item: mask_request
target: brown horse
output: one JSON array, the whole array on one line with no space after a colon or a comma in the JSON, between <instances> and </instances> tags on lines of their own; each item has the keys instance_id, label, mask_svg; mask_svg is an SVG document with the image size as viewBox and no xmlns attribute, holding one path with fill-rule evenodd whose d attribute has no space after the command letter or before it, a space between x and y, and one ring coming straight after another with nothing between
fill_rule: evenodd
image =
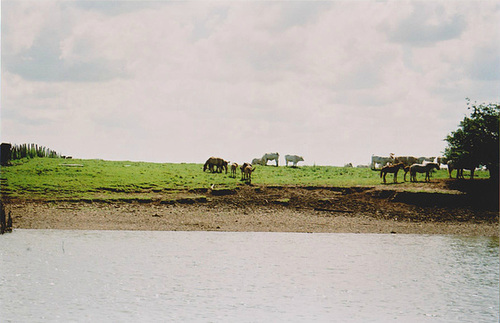
<instances>
[{"instance_id":1,"label":"brown horse","mask_svg":"<svg viewBox=\"0 0 500 323\"><path fill-rule=\"evenodd\" d=\"M458 179L462 179L464 178L463 174L463 170L466 169L466 170L470 170L470 178L473 180L475 168L479 165L472 165L472 163L468 163L451 160L447 162L449 177L451 180L452 176L452 172L455 168L457 171L456 178Z\"/></svg>"},{"instance_id":2,"label":"brown horse","mask_svg":"<svg viewBox=\"0 0 500 323\"><path fill-rule=\"evenodd\" d=\"M240 167L242 176L241 180L246 182L249 184L251 184L251 177L252 173L255 169L256 168L251 166L253 165L249 163L245 163Z\"/></svg>"},{"instance_id":3,"label":"brown horse","mask_svg":"<svg viewBox=\"0 0 500 323\"><path fill-rule=\"evenodd\" d=\"M428 163L424 165L422 164L413 164L410 168L410 181L415 182L417 182L416 175L416 173L426 173L425 180L426 182L431 180L430 179L430 171L435 168L437 170L441 169L440 168L439 164L435 163Z\"/></svg>"},{"instance_id":4,"label":"brown horse","mask_svg":"<svg viewBox=\"0 0 500 323\"><path fill-rule=\"evenodd\" d=\"M406 176L407 174L410 170L410 166L405 166L404 169L404 181L406 181Z\"/></svg>"},{"instance_id":5,"label":"brown horse","mask_svg":"<svg viewBox=\"0 0 500 323\"><path fill-rule=\"evenodd\" d=\"M210 157L206 162L204 165L203 170L204 172L208 168L210 172L216 172L221 173L224 169L226 174L227 174L228 166L228 162L221 158L214 157Z\"/></svg>"},{"instance_id":6,"label":"brown horse","mask_svg":"<svg viewBox=\"0 0 500 323\"><path fill-rule=\"evenodd\" d=\"M404 162L403 164L402 162L395 165L387 165L383 167L382 168L380 174L381 179L383 176L383 181L385 185L386 182L386 177L387 173L393 173L394 175L394 183L397 183L397 174L400 169L404 169Z\"/></svg>"},{"instance_id":7,"label":"brown horse","mask_svg":"<svg viewBox=\"0 0 500 323\"><path fill-rule=\"evenodd\" d=\"M231 177L236 178L236 171L238 167L238 164L234 162L235 163L232 163L230 167L231 169Z\"/></svg>"}]
</instances>

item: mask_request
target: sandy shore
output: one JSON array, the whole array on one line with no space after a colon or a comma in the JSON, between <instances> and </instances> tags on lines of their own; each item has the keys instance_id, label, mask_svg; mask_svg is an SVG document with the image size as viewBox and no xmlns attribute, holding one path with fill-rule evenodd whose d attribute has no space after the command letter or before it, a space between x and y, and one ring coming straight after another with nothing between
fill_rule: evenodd
<instances>
[{"instance_id":1,"label":"sandy shore","mask_svg":"<svg viewBox=\"0 0 500 323\"><path fill-rule=\"evenodd\" d=\"M391 191L369 188L352 190L348 189L316 188L273 188L249 187L223 193L204 192L209 198L195 199L186 199L185 193L182 199L166 202L160 199L146 203L134 202L130 203L120 202L113 203L97 202L57 202L11 201L6 204L6 209L12 213L14 228L33 229L121 230L213 231L306 232L359 233L439 234L486 236L499 236L498 210L477 209L466 205L451 208L447 204L453 195L436 198L434 193L428 196L401 194ZM443 197L446 203L442 204Z\"/></svg>"}]
</instances>

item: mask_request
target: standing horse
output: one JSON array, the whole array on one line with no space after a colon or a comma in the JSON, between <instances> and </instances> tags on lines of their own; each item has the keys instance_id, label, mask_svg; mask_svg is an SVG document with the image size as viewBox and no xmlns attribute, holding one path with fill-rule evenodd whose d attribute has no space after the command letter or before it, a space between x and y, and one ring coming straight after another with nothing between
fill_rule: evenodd
<instances>
[{"instance_id":1,"label":"standing horse","mask_svg":"<svg viewBox=\"0 0 500 323\"><path fill-rule=\"evenodd\" d=\"M407 173L410 171L410 167L412 166L405 166L404 169L404 180L406 183L406 177Z\"/></svg>"},{"instance_id":2,"label":"standing horse","mask_svg":"<svg viewBox=\"0 0 500 323\"><path fill-rule=\"evenodd\" d=\"M470 170L470 178L473 179L474 175L475 167L476 169L477 165L473 165L473 163L468 163L457 161L456 161L451 160L447 162L449 177L451 180L452 176L452 172L455 168L457 171L456 178L458 179L462 179L464 178L463 174L463 170L466 169L466 170Z\"/></svg>"},{"instance_id":3,"label":"standing horse","mask_svg":"<svg viewBox=\"0 0 500 323\"><path fill-rule=\"evenodd\" d=\"M395 165L387 165L383 167L382 168L380 174L381 179L383 176L383 181L385 185L386 181L386 177L387 173L393 173L394 175L393 183L397 183L397 174L400 169L404 169L404 165L403 163L399 163Z\"/></svg>"},{"instance_id":4,"label":"standing horse","mask_svg":"<svg viewBox=\"0 0 500 323\"><path fill-rule=\"evenodd\" d=\"M413 182L417 182L416 175L416 173L426 173L425 180L426 182L431 180L430 179L430 171L435 168L437 170L441 169L440 168L439 164L435 163L428 163L424 165L422 164L413 164L410 168L410 181Z\"/></svg>"},{"instance_id":5,"label":"standing horse","mask_svg":"<svg viewBox=\"0 0 500 323\"><path fill-rule=\"evenodd\" d=\"M235 161L234 163L232 163L230 167L231 169L231 177L236 178L236 171L238 167L238 165Z\"/></svg>"}]
</instances>

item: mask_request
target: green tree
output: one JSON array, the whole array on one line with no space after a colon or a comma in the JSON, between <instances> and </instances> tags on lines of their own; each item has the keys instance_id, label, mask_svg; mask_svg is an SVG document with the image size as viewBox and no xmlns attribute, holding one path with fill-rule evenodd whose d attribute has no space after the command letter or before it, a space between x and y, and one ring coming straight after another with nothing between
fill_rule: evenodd
<instances>
[{"instance_id":1,"label":"green tree","mask_svg":"<svg viewBox=\"0 0 500 323\"><path fill-rule=\"evenodd\" d=\"M473 166L485 165L490 173L490 178L494 178L498 179L499 171L499 133L500 111L500 104L496 103L471 104L469 99L467 99L467 109L471 111L470 116L465 116L458 129L447 136L445 140L448 142L448 146L445 150L445 157L461 164Z\"/></svg>"}]
</instances>

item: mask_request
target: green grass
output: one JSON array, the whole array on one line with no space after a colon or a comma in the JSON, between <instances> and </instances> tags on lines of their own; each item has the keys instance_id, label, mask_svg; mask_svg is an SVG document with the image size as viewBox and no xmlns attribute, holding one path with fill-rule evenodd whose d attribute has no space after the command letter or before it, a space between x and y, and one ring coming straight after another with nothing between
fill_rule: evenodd
<instances>
[{"instance_id":1,"label":"green grass","mask_svg":"<svg viewBox=\"0 0 500 323\"><path fill-rule=\"evenodd\" d=\"M2 195L19 198L54 199L81 199L128 200L132 199L148 201L157 196L168 199L169 194L174 195L180 191L202 189L207 189L213 186L218 189L232 189L245 183L240 181L240 173L233 179L227 174L215 174L202 171L202 164L184 164L91 160L70 160L45 158L15 160L12 166L2 167L0 174ZM379 172L364 168L349 168L329 166L306 166L295 168L289 167L257 166L252 178L252 185L275 186L335 186L339 187L360 186L374 186L382 183ZM444 169L432 174L433 179L447 178L448 174ZM488 172L479 172L479 177L488 177ZM412 183L407 182L399 185L404 185L411 189ZM403 181L402 171L398 176L399 182ZM387 178L388 183L392 182L392 173ZM423 174L417 178L423 181Z\"/></svg>"}]
</instances>

